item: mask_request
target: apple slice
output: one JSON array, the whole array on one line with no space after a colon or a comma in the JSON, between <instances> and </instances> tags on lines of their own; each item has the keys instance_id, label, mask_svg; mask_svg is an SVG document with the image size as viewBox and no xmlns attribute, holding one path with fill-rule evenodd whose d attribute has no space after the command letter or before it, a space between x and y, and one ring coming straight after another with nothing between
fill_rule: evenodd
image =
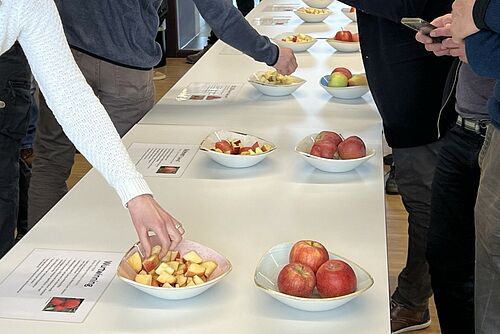
<instances>
[{"instance_id":1,"label":"apple slice","mask_svg":"<svg viewBox=\"0 0 500 334\"><path fill-rule=\"evenodd\" d=\"M266 152L271 150L272 148L272 146L268 144L264 144L261 148L263 152Z\"/></svg>"},{"instance_id":2,"label":"apple slice","mask_svg":"<svg viewBox=\"0 0 500 334\"><path fill-rule=\"evenodd\" d=\"M206 261L201 263L202 266L205 267L205 273L206 277L209 277L215 270L218 266L218 265L215 261L209 260L211 261Z\"/></svg>"},{"instance_id":3,"label":"apple slice","mask_svg":"<svg viewBox=\"0 0 500 334\"><path fill-rule=\"evenodd\" d=\"M144 260L142 264L145 271L149 272L156 269L160 263L160 259L159 259L158 255L151 255L151 256Z\"/></svg>"},{"instance_id":4,"label":"apple slice","mask_svg":"<svg viewBox=\"0 0 500 334\"><path fill-rule=\"evenodd\" d=\"M165 283L161 286L164 288L173 288L173 286L172 285L168 283Z\"/></svg>"},{"instance_id":5,"label":"apple slice","mask_svg":"<svg viewBox=\"0 0 500 334\"><path fill-rule=\"evenodd\" d=\"M186 287L191 286L195 286L196 284L194 282L192 277L189 277L187 280Z\"/></svg>"},{"instance_id":6,"label":"apple slice","mask_svg":"<svg viewBox=\"0 0 500 334\"><path fill-rule=\"evenodd\" d=\"M137 273L138 273L141 271L142 267L142 260L140 255L138 252L134 252L127 260L127 262L133 270Z\"/></svg>"},{"instance_id":7,"label":"apple slice","mask_svg":"<svg viewBox=\"0 0 500 334\"><path fill-rule=\"evenodd\" d=\"M175 271L177 271L179 268L180 263L177 261L172 261L165 263Z\"/></svg>"},{"instance_id":8,"label":"apple slice","mask_svg":"<svg viewBox=\"0 0 500 334\"><path fill-rule=\"evenodd\" d=\"M160 282L159 282L155 279L153 277L151 284L151 286L158 287L160 287Z\"/></svg>"},{"instance_id":9,"label":"apple slice","mask_svg":"<svg viewBox=\"0 0 500 334\"><path fill-rule=\"evenodd\" d=\"M167 283L172 284L176 283L176 277L166 272L164 272L157 278L158 282L163 283Z\"/></svg>"},{"instance_id":10,"label":"apple slice","mask_svg":"<svg viewBox=\"0 0 500 334\"><path fill-rule=\"evenodd\" d=\"M146 274L137 274L135 278L135 281L142 284L146 285L151 286L152 282L152 275Z\"/></svg>"},{"instance_id":11,"label":"apple slice","mask_svg":"<svg viewBox=\"0 0 500 334\"><path fill-rule=\"evenodd\" d=\"M170 266L166 263L162 262L155 271L158 275L160 275L165 272L169 273L170 274L174 274L175 270Z\"/></svg>"},{"instance_id":12,"label":"apple slice","mask_svg":"<svg viewBox=\"0 0 500 334\"><path fill-rule=\"evenodd\" d=\"M170 250L168 250L164 257L161 260L161 262L167 262L171 261L171 259L172 251Z\"/></svg>"},{"instance_id":13,"label":"apple slice","mask_svg":"<svg viewBox=\"0 0 500 334\"><path fill-rule=\"evenodd\" d=\"M193 276L193 282L196 284L194 285L199 285L205 283L198 275L194 275L196 276Z\"/></svg>"},{"instance_id":14,"label":"apple slice","mask_svg":"<svg viewBox=\"0 0 500 334\"><path fill-rule=\"evenodd\" d=\"M160 245L156 245L152 248L151 253L151 255L159 255L161 252L161 247Z\"/></svg>"},{"instance_id":15,"label":"apple slice","mask_svg":"<svg viewBox=\"0 0 500 334\"><path fill-rule=\"evenodd\" d=\"M171 256L170 261L174 261L178 259L179 258L180 258L179 254L180 255L179 251L173 250L171 252Z\"/></svg>"},{"instance_id":16,"label":"apple slice","mask_svg":"<svg viewBox=\"0 0 500 334\"><path fill-rule=\"evenodd\" d=\"M183 258L187 261L189 261L193 263L199 264L203 262L203 259L195 252L197 251L190 251L184 255Z\"/></svg>"},{"instance_id":17,"label":"apple slice","mask_svg":"<svg viewBox=\"0 0 500 334\"><path fill-rule=\"evenodd\" d=\"M206 269L205 268L205 267L199 264L195 263L191 263L187 270L186 275L187 277L191 277L196 275L200 276L204 274Z\"/></svg>"},{"instance_id":18,"label":"apple slice","mask_svg":"<svg viewBox=\"0 0 500 334\"><path fill-rule=\"evenodd\" d=\"M182 287L186 285L188 278L186 276L182 275L176 275L178 276L174 276L176 277L176 281L179 286Z\"/></svg>"}]
</instances>

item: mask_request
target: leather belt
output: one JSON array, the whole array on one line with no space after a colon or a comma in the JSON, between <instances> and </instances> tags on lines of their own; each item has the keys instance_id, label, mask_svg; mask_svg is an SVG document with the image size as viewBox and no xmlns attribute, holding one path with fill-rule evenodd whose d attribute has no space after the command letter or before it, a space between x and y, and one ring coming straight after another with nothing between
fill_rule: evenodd
<instances>
[{"instance_id":1,"label":"leather belt","mask_svg":"<svg viewBox=\"0 0 500 334\"><path fill-rule=\"evenodd\" d=\"M489 120L480 120L470 119L464 118L459 115L457 119L456 124L462 128L480 135L484 137L486 134L487 127L490 122Z\"/></svg>"}]
</instances>

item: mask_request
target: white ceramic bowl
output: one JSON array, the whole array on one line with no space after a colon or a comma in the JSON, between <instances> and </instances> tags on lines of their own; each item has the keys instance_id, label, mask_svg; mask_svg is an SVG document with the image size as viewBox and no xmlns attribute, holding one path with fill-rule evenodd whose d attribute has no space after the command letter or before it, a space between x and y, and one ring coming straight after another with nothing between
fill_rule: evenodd
<instances>
[{"instance_id":1,"label":"white ceramic bowl","mask_svg":"<svg viewBox=\"0 0 500 334\"><path fill-rule=\"evenodd\" d=\"M332 14L331 10L326 9L322 9L326 11L325 13L319 14L312 14L303 12L299 10L294 10L294 13L305 22L310 23L318 23L324 21L328 16Z\"/></svg>"},{"instance_id":2,"label":"white ceramic bowl","mask_svg":"<svg viewBox=\"0 0 500 334\"><path fill-rule=\"evenodd\" d=\"M312 37L312 41L306 42L288 42L282 41L282 38L293 35L296 35L296 33L290 32L286 32L278 35L273 38L273 41L279 46L283 47L287 47L291 49L295 52L304 52L306 51L317 42L317 39L313 38Z\"/></svg>"},{"instance_id":3,"label":"white ceramic bowl","mask_svg":"<svg viewBox=\"0 0 500 334\"><path fill-rule=\"evenodd\" d=\"M258 90L264 95L273 96L285 96L291 94L306 82L304 79L295 76L291 76L293 82L292 84L284 85L268 83L259 82L258 78L267 71L259 71L254 73L249 77L248 81Z\"/></svg>"},{"instance_id":4,"label":"white ceramic bowl","mask_svg":"<svg viewBox=\"0 0 500 334\"><path fill-rule=\"evenodd\" d=\"M272 143L262 138L251 135L238 132L223 130L218 130L207 136L200 145L200 149L206 152L211 159L224 166L232 168L245 168L255 165L263 160L276 149L276 146ZM261 146L267 144L271 146L270 150L263 153L252 155L234 155L216 152L211 150L215 145L216 142L223 140L237 140L237 139L241 140L243 146L251 146L257 141Z\"/></svg>"},{"instance_id":5,"label":"white ceramic bowl","mask_svg":"<svg viewBox=\"0 0 500 334\"><path fill-rule=\"evenodd\" d=\"M313 8L317 8L321 9L326 8L335 0L303 0L304 3L308 6Z\"/></svg>"},{"instance_id":6,"label":"white ceramic bowl","mask_svg":"<svg viewBox=\"0 0 500 334\"><path fill-rule=\"evenodd\" d=\"M354 99L359 98L365 94L369 91L369 86L367 85L356 86L340 87L329 87L328 82L331 75L324 75L320 80L320 84L328 93L334 97L341 99Z\"/></svg>"},{"instance_id":7,"label":"white ceramic bowl","mask_svg":"<svg viewBox=\"0 0 500 334\"><path fill-rule=\"evenodd\" d=\"M350 12L350 8L342 8L341 10L344 15L350 19L355 22L357 22L357 19L356 12Z\"/></svg>"},{"instance_id":8,"label":"white ceramic bowl","mask_svg":"<svg viewBox=\"0 0 500 334\"><path fill-rule=\"evenodd\" d=\"M356 274L357 280L357 288L355 292L347 295L331 298L322 298L317 294L316 289L311 298L295 297L279 292L276 281L280 270L288 263L290 250L294 243L284 243L275 246L268 251L261 259L255 271L254 280L256 286L269 295L279 301L289 306L300 310L309 311L324 311L333 309L341 306L360 295L371 287L375 282L368 272L356 264L333 253L329 252L330 259L341 259L350 265Z\"/></svg>"},{"instance_id":9,"label":"white ceramic bowl","mask_svg":"<svg viewBox=\"0 0 500 334\"><path fill-rule=\"evenodd\" d=\"M367 148L366 152L366 156L361 158L355 159L348 159L344 160L338 159L330 159L318 157L310 154L310 151L314 143L317 134L311 134L303 139L296 145L295 150L305 161L314 167L320 170L327 172L336 172L334 173L347 172L353 170L361 165L375 155L375 150Z\"/></svg>"},{"instance_id":10,"label":"white ceramic bowl","mask_svg":"<svg viewBox=\"0 0 500 334\"><path fill-rule=\"evenodd\" d=\"M360 50L360 43L358 42L352 42L340 41L336 40L333 38L328 38L330 39L326 39L326 41L330 46L338 51L343 52L356 52Z\"/></svg>"},{"instance_id":11,"label":"white ceramic bowl","mask_svg":"<svg viewBox=\"0 0 500 334\"><path fill-rule=\"evenodd\" d=\"M196 242L184 239L178 246L176 250L179 250L182 255L191 250L195 250L204 260L212 260L217 262L218 266L207 281L203 284L194 286L178 288L168 288L148 286L134 281L135 276L135 272L126 261L128 257L132 255L138 248L137 244L133 246L125 255L118 267L117 272L117 276L124 282L148 294L162 299L173 300L179 300L193 297L202 293L222 280L231 270L232 266L229 260L214 250ZM156 245L160 244L159 240L156 236L152 236L152 245Z\"/></svg>"}]
</instances>

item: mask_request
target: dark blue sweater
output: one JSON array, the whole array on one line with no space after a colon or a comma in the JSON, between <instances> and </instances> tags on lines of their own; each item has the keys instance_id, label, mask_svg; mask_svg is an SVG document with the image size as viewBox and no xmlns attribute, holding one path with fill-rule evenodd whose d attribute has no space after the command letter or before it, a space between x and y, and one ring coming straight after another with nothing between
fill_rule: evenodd
<instances>
[{"instance_id":1,"label":"dark blue sweater","mask_svg":"<svg viewBox=\"0 0 500 334\"><path fill-rule=\"evenodd\" d=\"M489 100L488 105L493 125L500 130L500 0L477 0L475 7L475 14L474 18L477 26L483 28L481 31L466 38L465 42L467 58L472 69L479 75L497 79L494 96ZM476 10L479 7L484 9L478 14Z\"/></svg>"},{"instance_id":2,"label":"dark blue sweater","mask_svg":"<svg viewBox=\"0 0 500 334\"><path fill-rule=\"evenodd\" d=\"M161 48L155 41L158 25L157 8L162 0L55 0L61 16L68 41L71 46L81 51L107 61L124 66L141 69L150 69L158 63L161 57ZM278 55L278 49L267 37L261 36L252 28L237 9L227 0L193 0L204 18L220 39L233 46L256 60L272 65L276 62Z\"/></svg>"}]
</instances>

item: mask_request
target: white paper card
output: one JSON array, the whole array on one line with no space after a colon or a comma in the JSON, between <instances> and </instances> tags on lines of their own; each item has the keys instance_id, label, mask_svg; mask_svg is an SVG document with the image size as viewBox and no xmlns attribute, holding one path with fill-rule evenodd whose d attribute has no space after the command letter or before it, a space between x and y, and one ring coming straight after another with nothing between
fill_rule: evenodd
<instances>
[{"instance_id":1,"label":"white paper card","mask_svg":"<svg viewBox=\"0 0 500 334\"><path fill-rule=\"evenodd\" d=\"M0 285L0 317L5 318L70 322L83 322L86 317L115 276L117 267L123 255L122 253L42 249L35 249Z\"/></svg>"},{"instance_id":2,"label":"white paper card","mask_svg":"<svg viewBox=\"0 0 500 334\"><path fill-rule=\"evenodd\" d=\"M224 100L231 99L236 97L243 86L243 83L228 83L212 82L208 83L198 82L196 83L192 83L181 92L177 97L177 101L189 101L193 102L212 101L219 101Z\"/></svg>"},{"instance_id":3,"label":"white paper card","mask_svg":"<svg viewBox=\"0 0 500 334\"><path fill-rule=\"evenodd\" d=\"M288 24L291 19L291 17L287 16L275 16L271 17L262 17L253 19L253 24L259 26L257 25L266 26L284 25Z\"/></svg>"},{"instance_id":4,"label":"white paper card","mask_svg":"<svg viewBox=\"0 0 500 334\"><path fill-rule=\"evenodd\" d=\"M181 177L184 172L194 157L199 148L199 145L171 144L164 144L134 143L127 149L132 160L136 165L137 169L142 175L147 176L167 177L172 178Z\"/></svg>"},{"instance_id":5,"label":"white paper card","mask_svg":"<svg viewBox=\"0 0 500 334\"><path fill-rule=\"evenodd\" d=\"M272 5L265 7L263 11L266 12L278 12L293 11L301 7L301 5L297 4L274 4L276 5Z\"/></svg>"}]
</instances>

